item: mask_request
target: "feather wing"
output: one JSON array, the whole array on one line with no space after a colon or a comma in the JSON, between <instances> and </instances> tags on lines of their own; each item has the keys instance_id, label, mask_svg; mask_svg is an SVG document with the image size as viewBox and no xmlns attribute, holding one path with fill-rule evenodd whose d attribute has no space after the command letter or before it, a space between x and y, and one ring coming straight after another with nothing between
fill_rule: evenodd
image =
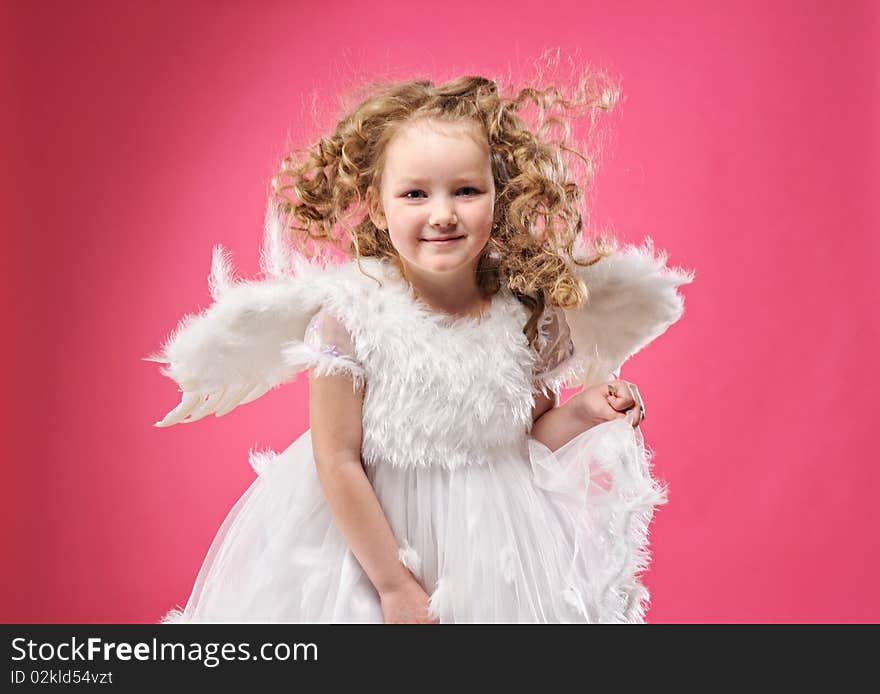
<instances>
[{"instance_id":1,"label":"feather wing","mask_svg":"<svg viewBox=\"0 0 880 694\"><path fill-rule=\"evenodd\" d=\"M154 425L159 427L194 422L210 414L223 416L238 406L255 400L271 389L290 380L309 363L291 357L290 347L302 344L308 322L320 306L315 293L309 290L310 270L322 270L291 254L283 237L283 227L276 209L271 207L267 214L260 264L265 279L257 281L235 281L230 256L220 245L214 249L209 285L214 303L199 315L186 315L165 342L160 352L144 359L167 365L160 371L178 383L182 395L180 403Z\"/></svg>"},{"instance_id":2,"label":"feather wing","mask_svg":"<svg viewBox=\"0 0 880 694\"><path fill-rule=\"evenodd\" d=\"M568 385L592 385L606 380L609 373L618 373L623 363L662 334L684 314L684 299L677 288L693 281L694 271L666 267L666 252L655 253L652 240L648 237L642 247L628 246L588 267L575 266L575 270L588 289L588 298L581 307L564 311L575 349L569 368Z\"/></svg>"}]
</instances>

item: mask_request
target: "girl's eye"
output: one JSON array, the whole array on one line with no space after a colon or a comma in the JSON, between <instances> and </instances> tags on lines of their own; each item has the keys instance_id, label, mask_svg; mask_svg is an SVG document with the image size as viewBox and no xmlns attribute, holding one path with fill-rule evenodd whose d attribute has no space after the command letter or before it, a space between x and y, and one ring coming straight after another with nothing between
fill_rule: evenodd
<instances>
[{"instance_id":1,"label":"girl's eye","mask_svg":"<svg viewBox=\"0 0 880 694\"><path fill-rule=\"evenodd\" d=\"M422 197L427 197L426 193L421 190L412 190L403 194L403 197L407 199L418 199ZM459 194L463 194L467 196L477 195L481 192L475 188L470 186L460 188L456 193Z\"/></svg>"}]
</instances>

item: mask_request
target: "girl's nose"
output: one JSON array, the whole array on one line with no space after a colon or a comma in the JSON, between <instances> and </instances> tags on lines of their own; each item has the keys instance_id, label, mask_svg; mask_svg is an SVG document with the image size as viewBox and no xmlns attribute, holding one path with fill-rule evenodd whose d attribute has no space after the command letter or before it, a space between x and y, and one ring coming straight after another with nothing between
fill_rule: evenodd
<instances>
[{"instance_id":1,"label":"girl's nose","mask_svg":"<svg viewBox=\"0 0 880 694\"><path fill-rule=\"evenodd\" d=\"M429 224L434 227L444 227L453 225L457 223L457 217L451 205L445 205L441 204L436 206L432 211L429 221Z\"/></svg>"},{"instance_id":2,"label":"girl's nose","mask_svg":"<svg viewBox=\"0 0 880 694\"><path fill-rule=\"evenodd\" d=\"M458 223L458 218L452 210L448 210L444 212L436 212L430 216L431 218L428 223L433 227L447 227Z\"/></svg>"}]
</instances>

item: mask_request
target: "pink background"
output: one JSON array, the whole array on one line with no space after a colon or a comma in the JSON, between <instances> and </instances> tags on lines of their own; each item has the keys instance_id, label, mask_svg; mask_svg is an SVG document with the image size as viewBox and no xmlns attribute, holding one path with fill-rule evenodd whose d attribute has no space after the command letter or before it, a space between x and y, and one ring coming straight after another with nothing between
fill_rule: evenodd
<instances>
[{"instance_id":1,"label":"pink background","mask_svg":"<svg viewBox=\"0 0 880 694\"><path fill-rule=\"evenodd\" d=\"M176 387L141 357L154 351L183 314L209 305L206 279L214 242L233 249L241 275L254 275L268 182L289 134L300 144L316 132L302 117L311 94L332 107L339 90L380 76L529 75L531 62L547 47L579 55L620 75L625 96L599 177L594 221L633 243L650 234L674 264L696 269L684 320L624 368L624 376L639 384L650 409L644 431L671 496L652 524L654 562L645 580L653 594L651 622L880 622L876 442L878 383L878 153L878 2L597 2L545 0L538 16L529 4L488 0L478 3L274 2L13 2L0 9L4 156L2 206L6 389L3 405L3 622L153 622L187 597L209 543L230 508L254 477L246 458L251 446L285 448L307 428L307 381L304 377L225 417L160 431L150 426L177 402Z\"/></svg>"}]
</instances>

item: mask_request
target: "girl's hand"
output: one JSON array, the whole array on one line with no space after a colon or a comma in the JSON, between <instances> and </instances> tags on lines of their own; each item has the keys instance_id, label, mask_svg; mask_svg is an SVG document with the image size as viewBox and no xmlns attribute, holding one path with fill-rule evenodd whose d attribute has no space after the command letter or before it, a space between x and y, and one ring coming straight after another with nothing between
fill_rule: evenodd
<instances>
[{"instance_id":1,"label":"girl's hand","mask_svg":"<svg viewBox=\"0 0 880 694\"><path fill-rule=\"evenodd\" d=\"M428 612L429 596L414 577L403 584L380 594L380 600L385 624L438 624L439 620L429 617Z\"/></svg>"},{"instance_id":2,"label":"girl's hand","mask_svg":"<svg viewBox=\"0 0 880 694\"><path fill-rule=\"evenodd\" d=\"M636 385L625 381L616 380L611 381L584 389L574 397L579 399L579 403L584 417L590 426L625 417L628 410L633 409L633 427L638 427L645 417L645 411L643 401Z\"/></svg>"}]
</instances>

